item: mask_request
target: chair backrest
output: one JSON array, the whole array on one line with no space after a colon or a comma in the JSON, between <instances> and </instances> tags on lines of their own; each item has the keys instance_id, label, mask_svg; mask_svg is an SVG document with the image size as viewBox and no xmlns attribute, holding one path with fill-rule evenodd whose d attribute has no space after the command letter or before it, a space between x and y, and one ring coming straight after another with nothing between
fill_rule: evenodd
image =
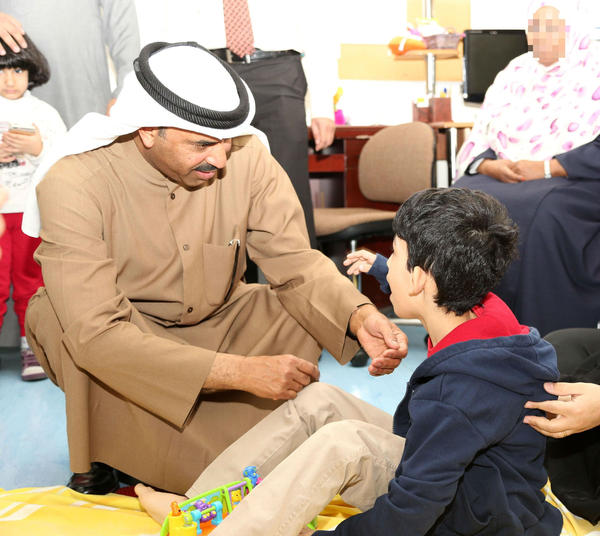
<instances>
[{"instance_id":1,"label":"chair backrest","mask_svg":"<svg viewBox=\"0 0 600 536\"><path fill-rule=\"evenodd\" d=\"M435 132L428 124L421 122L413 122L394 126L386 127L374 134L364 146L360 154L358 172L359 187L363 196L372 201L402 203L415 192L435 186L434 164L435 160Z\"/></svg>"}]
</instances>

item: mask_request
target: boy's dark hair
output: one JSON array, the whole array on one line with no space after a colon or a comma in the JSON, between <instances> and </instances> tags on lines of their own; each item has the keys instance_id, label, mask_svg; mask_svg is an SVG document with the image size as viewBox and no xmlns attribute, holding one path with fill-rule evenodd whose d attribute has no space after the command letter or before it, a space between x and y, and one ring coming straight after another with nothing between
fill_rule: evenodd
<instances>
[{"instance_id":1,"label":"boy's dark hair","mask_svg":"<svg viewBox=\"0 0 600 536\"><path fill-rule=\"evenodd\" d=\"M47 60L35 45L29 36L25 33L24 37L27 42L27 48L21 48L21 51L17 53L13 52L1 38L0 43L6 52L6 55L0 57L0 69L11 68L20 68L28 71L29 82L28 83L28 90L44 84L50 79L50 71Z\"/></svg>"},{"instance_id":2,"label":"boy's dark hair","mask_svg":"<svg viewBox=\"0 0 600 536\"><path fill-rule=\"evenodd\" d=\"M484 297L501 279L517 252L518 228L509 217L505 207L499 202L484 192L460 188L433 188L418 192L410 197L398 210L393 223L394 233L408 244L408 270L419 267L433 276L438 289L435 301L437 305L461 316L482 301Z\"/></svg>"}]
</instances>

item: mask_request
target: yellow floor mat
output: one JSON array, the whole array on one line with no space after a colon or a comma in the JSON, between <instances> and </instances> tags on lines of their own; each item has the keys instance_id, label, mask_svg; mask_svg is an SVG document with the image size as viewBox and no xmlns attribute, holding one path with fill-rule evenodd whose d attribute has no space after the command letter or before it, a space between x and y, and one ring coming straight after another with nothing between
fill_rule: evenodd
<instances>
[{"instance_id":1,"label":"yellow floor mat","mask_svg":"<svg viewBox=\"0 0 600 536\"><path fill-rule=\"evenodd\" d=\"M0 535L5 536L27 536L31 535L58 536L158 536L161 527L153 521L142 511L136 498L115 494L100 496L79 494L63 486L42 488L26 488L7 491L0 490ZM548 484L544 489L548 500L563 512L564 526L561 536L600 536L600 524L595 527L586 521L571 514L553 494ZM324 530L332 529L344 519L360 511L344 503L338 495L323 511L318 518L318 528Z\"/></svg>"}]
</instances>

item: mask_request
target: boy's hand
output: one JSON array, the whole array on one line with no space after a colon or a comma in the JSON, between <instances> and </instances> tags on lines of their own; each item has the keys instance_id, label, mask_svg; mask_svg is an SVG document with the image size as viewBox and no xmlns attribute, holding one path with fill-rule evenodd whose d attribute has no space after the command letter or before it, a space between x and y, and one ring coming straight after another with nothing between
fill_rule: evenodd
<instances>
[{"instance_id":1,"label":"boy's hand","mask_svg":"<svg viewBox=\"0 0 600 536\"><path fill-rule=\"evenodd\" d=\"M380 313L373 305L369 304L361 307L354 311L350 319L350 331L354 333L364 349L371 358L371 363L368 369L370 374L374 376L389 374L394 371L401 361L407 355L408 347L406 335L386 317Z\"/></svg>"},{"instance_id":2,"label":"boy's hand","mask_svg":"<svg viewBox=\"0 0 600 536\"><path fill-rule=\"evenodd\" d=\"M557 383L545 383L544 387L548 393L557 395L560 399L541 402L528 401L524 407L531 409L538 409L546 412L546 417L533 416L529 415L524 418L524 422L542 434L551 437L560 438L591 429L600 425L600 385L588 383L569 383L559 382Z\"/></svg>"},{"instance_id":3,"label":"boy's hand","mask_svg":"<svg viewBox=\"0 0 600 536\"><path fill-rule=\"evenodd\" d=\"M345 260L343 262L344 266L350 266L347 270L347 274L353 276L361 273L367 273L371 268L376 258L376 254L366 250L359 250L359 251L348 253Z\"/></svg>"},{"instance_id":4,"label":"boy's hand","mask_svg":"<svg viewBox=\"0 0 600 536\"><path fill-rule=\"evenodd\" d=\"M33 134L24 134L8 131L3 134L3 143L7 149L15 153L29 154L35 156L39 156L43 148L43 144L38 127L34 123L35 133Z\"/></svg>"}]
</instances>

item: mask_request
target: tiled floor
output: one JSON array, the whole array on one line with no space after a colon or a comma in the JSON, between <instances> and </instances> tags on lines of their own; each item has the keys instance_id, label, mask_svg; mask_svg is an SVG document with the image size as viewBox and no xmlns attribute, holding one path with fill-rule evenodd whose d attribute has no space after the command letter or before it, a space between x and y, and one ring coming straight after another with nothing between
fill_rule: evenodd
<instances>
[{"instance_id":1,"label":"tiled floor","mask_svg":"<svg viewBox=\"0 0 600 536\"><path fill-rule=\"evenodd\" d=\"M17 349L0 349L0 488L7 489L64 484L70 476L64 414L64 397L62 391L48 380L27 383L20 380L20 359ZM369 376L366 368L341 367L329 353L325 352L321 360L321 381L334 384L393 414L397 404L404 394L405 386L413 370L425 358L424 331L422 327L408 326L403 328L409 338L409 354L393 375L376 378Z\"/></svg>"}]
</instances>

